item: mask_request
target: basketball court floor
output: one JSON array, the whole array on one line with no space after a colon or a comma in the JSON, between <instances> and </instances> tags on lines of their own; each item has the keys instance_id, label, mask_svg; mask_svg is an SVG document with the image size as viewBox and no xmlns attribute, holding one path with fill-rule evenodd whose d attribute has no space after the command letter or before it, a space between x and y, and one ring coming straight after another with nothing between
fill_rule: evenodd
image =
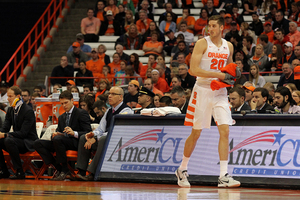
<instances>
[{"instance_id":1,"label":"basketball court floor","mask_svg":"<svg viewBox=\"0 0 300 200\"><path fill-rule=\"evenodd\" d=\"M61 200L139 200L187 200L191 199L228 200L279 200L283 199L288 200L300 200L300 190L292 190L248 188L241 187L228 189L224 188L220 189L216 187L208 186L193 186L189 189L184 188L180 188L175 184L153 184L141 183L97 182L60 181L56 182L45 180L18 180L0 179L0 199L5 200L14 199L30 200L41 199L46 200L50 199Z\"/></svg>"}]
</instances>

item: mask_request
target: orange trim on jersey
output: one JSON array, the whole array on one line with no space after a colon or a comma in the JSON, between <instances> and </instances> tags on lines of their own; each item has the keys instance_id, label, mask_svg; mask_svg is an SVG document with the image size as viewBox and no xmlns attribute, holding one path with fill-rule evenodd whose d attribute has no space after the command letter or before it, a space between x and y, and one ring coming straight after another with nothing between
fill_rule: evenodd
<instances>
[{"instance_id":1,"label":"orange trim on jersey","mask_svg":"<svg viewBox=\"0 0 300 200\"><path fill-rule=\"evenodd\" d=\"M193 124L194 123L190 122L185 121L184 124L186 126L193 126Z\"/></svg>"},{"instance_id":2,"label":"orange trim on jersey","mask_svg":"<svg viewBox=\"0 0 300 200\"><path fill-rule=\"evenodd\" d=\"M186 116L186 118L191 119L193 120L194 118L194 116L190 114L187 113Z\"/></svg>"},{"instance_id":3,"label":"orange trim on jersey","mask_svg":"<svg viewBox=\"0 0 300 200\"><path fill-rule=\"evenodd\" d=\"M191 103L196 105L196 99L193 99L192 101L193 102Z\"/></svg>"},{"instance_id":4,"label":"orange trim on jersey","mask_svg":"<svg viewBox=\"0 0 300 200\"><path fill-rule=\"evenodd\" d=\"M215 120L216 126L218 126L217 120L216 122Z\"/></svg>"},{"instance_id":5,"label":"orange trim on jersey","mask_svg":"<svg viewBox=\"0 0 300 200\"><path fill-rule=\"evenodd\" d=\"M192 111L190 112L195 112L195 108L191 106L190 107L189 105L187 110Z\"/></svg>"}]
</instances>

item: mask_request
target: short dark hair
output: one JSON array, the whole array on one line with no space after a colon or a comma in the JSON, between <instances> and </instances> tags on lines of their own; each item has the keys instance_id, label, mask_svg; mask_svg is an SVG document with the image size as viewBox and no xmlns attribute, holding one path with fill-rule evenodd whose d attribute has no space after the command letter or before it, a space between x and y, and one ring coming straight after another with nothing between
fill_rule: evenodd
<instances>
[{"instance_id":1,"label":"short dark hair","mask_svg":"<svg viewBox=\"0 0 300 200\"><path fill-rule=\"evenodd\" d=\"M277 6L275 4L271 4L269 8L270 11L274 9L274 7L277 11Z\"/></svg>"},{"instance_id":2,"label":"short dark hair","mask_svg":"<svg viewBox=\"0 0 300 200\"><path fill-rule=\"evenodd\" d=\"M73 96L71 92L72 91L66 90L64 91L59 95L59 99L67 99L69 100L73 99Z\"/></svg>"},{"instance_id":3,"label":"short dark hair","mask_svg":"<svg viewBox=\"0 0 300 200\"><path fill-rule=\"evenodd\" d=\"M179 41L177 45L177 47L180 43L184 43L185 47L186 45L185 41Z\"/></svg>"},{"instance_id":4,"label":"short dark hair","mask_svg":"<svg viewBox=\"0 0 300 200\"><path fill-rule=\"evenodd\" d=\"M185 93L185 92L183 87L179 86L177 86L173 87L173 88L170 92L170 94L174 94L176 93L179 94L177 95L181 97L186 94Z\"/></svg>"},{"instance_id":5,"label":"short dark hair","mask_svg":"<svg viewBox=\"0 0 300 200\"><path fill-rule=\"evenodd\" d=\"M43 90L41 86L35 86L33 90L38 89L41 91Z\"/></svg>"},{"instance_id":6,"label":"short dark hair","mask_svg":"<svg viewBox=\"0 0 300 200\"><path fill-rule=\"evenodd\" d=\"M23 89L22 92L27 92L30 97L30 91L27 89Z\"/></svg>"},{"instance_id":7,"label":"short dark hair","mask_svg":"<svg viewBox=\"0 0 300 200\"><path fill-rule=\"evenodd\" d=\"M290 91L287 87L285 87L281 86L283 87L279 87L273 92L276 93L280 93L280 96L281 94L284 98L287 94L288 98L287 102L289 102L291 106L296 105L297 105L297 104L293 98L292 99L292 95Z\"/></svg>"},{"instance_id":8,"label":"short dark hair","mask_svg":"<svg viewBox=\"0 0 300 200\"><path fill-rule=\"evenodd\" d=\"M232 92L237 92L240 97L244 97L245 100L245 90L240 87L234 87L229 90L229 94L234 93Z\"/></svg>"},{"instance_id":9,"label":"short dark hair","mask_svg":"<svg viewBox=\"0 0 300 200\"><path fill-rule=\"evenodd\" d=\"M263 34L259 36L259 39L264 42L267 43L268 43L268 36L264 34Z\"/></svg>"},{"instance_id":10,"label":"short dark hair","mask_svg":"<svg viewBox=\"0 0 300 200\"><path fill-rule=\"evenodd\" d=\"M253 42L253 38L250 36L245 36L244 38L248 43L249 41L251 45Z\"/></svg>"},{"instance_id":11,"label":"short dark hair","mask_svg":"<svg viewBox=\"0 0 300 200\"><path fill-rule=\"evenodd\" d=\"M13 86L8 89L14 91L14 94L17 95L21 95L21 91L23 91L17 86Z\"/></svg>"},{"instance_id":12,"label":"short dark hair","mask_svg":"<svg viewBox=\"0 0 300 200\"><path fill-rule=\"evenodd\" d=\"M83 88L87 88L91 91L93 91L93 86L90 84L84 84Z\"/></svg>"},{"instance_id":13,"label":"short dark hair","mask_svg":"<svg viewBox=\"0 0 300 200\"><path fill-rule=\"evenodd\" d=\"M210 17L209 20L209 21L212 20L216 20L217 22L220 26L223 25L224 27L225 21L224 23L224 18L219 15L214 15Z\"/></svg>"},{"instance_id":14,"label":"short dark hair","mask_svg":"<svg viewBox=\"0 0 300 200\"><path fill-rule=\"evenodd\" d=\"M164 96L160 98L159 101L161 103L165 103L167 107L168 106L171 105L172 101L171 97L167 96Z\"/></svg>"},{"instance_id":15,"label":"short dark hair","mask_svg":"<svg viewBox=\"0 0 300 200\"><path fill-rule=\"evenodd\" d=\"M277 32L281 32L284 36L285 34L285 33L284 29L280 28L279 28L274 32L276 33Z\"/></svg>"},{"instance_id":16,"label":"short dark hair","mask_svg":"<svg viewBox=\"0 0 300 200\"><path fill-rule=\"evenodd\" d=\"M264 98L265 97L267 97L268 100L269 93L267 89L263 88L257 88L252 92L261 92L261 96Z\"/></svg>"},{"instance_id":17,"label":"short dark hair","mask_svg":"<svg viewBox=\"0 0 300 200\"><path fill-rule=\"evenodd\" d=\"M93 109L96 108L99 110L100 110L104 107L105 108L107 108L107 106L105 102L101 100L96 100L98 101L95 101L93 105Z\"/></svg>"}]
</instances>

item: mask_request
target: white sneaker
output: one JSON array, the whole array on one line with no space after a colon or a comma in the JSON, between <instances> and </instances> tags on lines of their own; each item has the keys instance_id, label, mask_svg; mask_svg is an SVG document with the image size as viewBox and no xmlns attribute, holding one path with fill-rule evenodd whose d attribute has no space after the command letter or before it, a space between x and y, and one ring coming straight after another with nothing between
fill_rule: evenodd
<instances>
[{"instance_id":1,"label":"white sneaker","mask_svg":"<svg viewBox=\"0 0 300 200\"><path fill-rule=\"evenodd\" d=\"M240 186L240 182L235 180L230 176L229 175L227 172L224 176L218 179L218 187L238 187Z\"/></svg>"},{"instance_id":2,"label":"white sneaker","mask_svg":"<svg viewBox=\"0 0 300 200\"><path fill-rule=\"evenodd\" d=\"M178 179L178 185L181 187L190 187L190 183L188 181L187 177L189 176L187 172L187 170L181 170L178 168L175 172L176 175Z\"/></svg>"}]
</instances>

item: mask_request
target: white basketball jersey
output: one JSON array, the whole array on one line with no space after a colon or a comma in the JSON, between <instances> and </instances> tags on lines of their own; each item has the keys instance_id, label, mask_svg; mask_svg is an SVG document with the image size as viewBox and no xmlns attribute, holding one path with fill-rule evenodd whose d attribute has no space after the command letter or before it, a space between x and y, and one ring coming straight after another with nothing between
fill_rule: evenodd
<instances>
[{"instance_id":1,"label":"white basketball jersey","mask_svg":"<svg viewBox=\"0 0 300 200\"><path fill-rule=\"evenodd\" d=\"M211 41L210 36L206 36L208 37L204 37L207 43L207 48L205 52L202 57L199 67L207 71L218 72L220 72L221 69L227 65L227 59L229 58L230 52L227 41L221 37L222 41L222 46L218 47ZM197 77L197 84L200 85L210 85L211 81L215 79L216 81L216 78L211 78Z\"/></svg>"}]
</instances>

